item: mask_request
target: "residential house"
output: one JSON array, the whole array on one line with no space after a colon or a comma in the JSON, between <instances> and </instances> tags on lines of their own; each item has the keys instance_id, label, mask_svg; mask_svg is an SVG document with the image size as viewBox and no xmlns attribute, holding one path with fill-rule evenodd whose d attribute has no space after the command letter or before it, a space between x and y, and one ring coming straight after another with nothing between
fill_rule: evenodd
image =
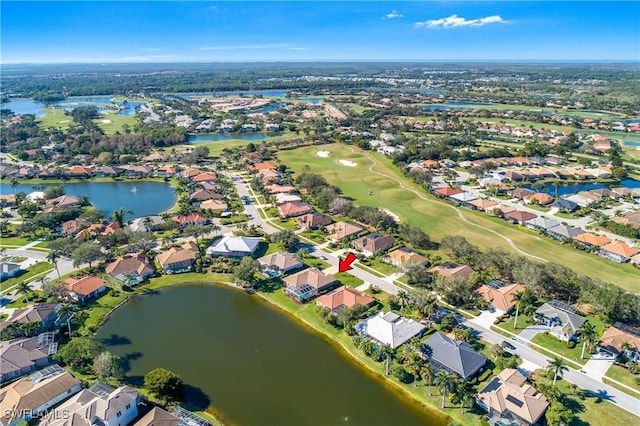
<instances>
[{"instance_id":1,"label":"residential house","mask_svg":"<svg viewBox=\"0 0 640 426\"><path fill-rule=\"evenodd\" d=\"M261 240L257 238L241 237L233 236L227 236L215 241L206 251L209 256L233 257L237 257L252 256L258 248Z\"/></svg>"},{"instance_id":2,"label":"residential house","mask_svg":"<svg viewBox=\"0 0 640 426\"><path fill-rule=\"evenodd\" d=\"M204 210L210 210L216 212L224 212L228 210L228 205L225 201L212 199L211 199L203 201L200 205L200 208Z\"/></svg>"},{"instance_id":3,"label":"residential house","mask_svg":"<svg viewBox=\"0 0 640 426\"><path fill-rule=\"evenodd\" d=\"M526 203L537 204L541 206L546 206L552 203L554 199L550 196L548 194L540 193L535 193L533 194L525 197L524 199Z\"/></svg>"},{"instance_id":4,"label":"residential house","mask_svg":"<svg viewBox=\"0 0 640 426\"><path fill-rule=\"evenodd\" d=\"M277 205L289 203L297 203L302 201L302 199L299 195L295 194L287 193L279 193L274 196L276 204Z\"/></svg>"},{"instance_id":5,"label":"residential house","mask_svg":"<svg viewBox=\"0 0 640 426\"><path fill-rule=\"evenodd\" d=\"M423 349L423 354L436 371L444 371L455 374L467 380L471 378L483 368L487 362L487 358L483 355L477 352L466 342L454 340L439 332L436 332L425 341Z\"/></svg>"},{"instance_id":6,"label":"residential house","mask_svg":"<svg viewBox=\"0 0 640 426\"><path fill-rule=\"evenodd\" d=\"M272 184L265 187L269 194L284 193L290 193L296 191L296 187L289 185L283 185L275 183L276 184Z\"/></svg>"},{"instance_id":7,"label":"residential house","mask_svg":"<svg viewBox=\"0 0 640 426\"><path fill-rule=\"evenodd\" d=\"M281 176L281 174L275 170L269 169L258 170L257 175L261 182L265 185L278 182Z\"/></svg>"},{"instance_id":8,"label":"residential house","mask_svg":"<svg viewBox=\"0 0 640 426\"><path fill-rule=\"evenodd\" d=\"M541 216L525 221L524 226L530 229L545 233L550 229L560 225L560 222L554 219L548 219L545 217Z\"/></svg>"},{"instance_id":9,"label":"residential house","mask_svg":"<svg viewBox=\"0 0 640 426\"><path fill-rule=\"evenodd\" d=\"M500 424L521 425L525 426L538 424L549 405L549 401L542 393L538 393L534 387L526 382L526 377L516 369L506 368L476 395L477 404L489 413L489 423L496 425Z\"/></svg>"},{"instance_id":10,"label":"residential house","mask_svg":"<svg viewBox=\"0 0 640 426\"><path fill-rule=\"evenodd\" d=\"M170 177L174 176L177 172L176 168L174 166L170 165L165 165L160 167L159 167L155 170L154 175L157 177Z\"/></svg>"},{"instance_id":11,"label":"residential house","mask_svg":"<svg viewBox=\"0 0 640 426\"><path fill-rule=\"evenodd\" d=\"M322 292L330 289L338 285L338 281L332 275L328 275L316 268L309 268L282 279L285 285L285 293L292 297L299 302L303 302L318 295Z\"/></svg>"},{"instance_id":12,"label":"residential house","mask_svg":"<svg viewBox=\"0 0 640 426\"><path fill-rule=\"evenodd\" d=\"M0 382L5 382L30 373L35 370L44 367L50 363L50 356L57 352L58 343L55 340L55 336L53 332L46 332L37 336L26 338L19 338L6 341L0 341L0 364L2 368L0 370Z\"/></svg>"},{"instance_id":13,"label":"residential house","mask_svg":"<svg viewBox=\"0 0 640 426\"><path fill-rule=\"evenodd\" d=\"M402 247L392 251L385 256L384 261L398 267L404 266L412 264L419 265L424 265L428 263L428 259L425 257L405 247Z\"/></svg>"},{"instance_id":14,"label":"residential house","mask_svg":"<svg viewBox=\"0 0 640 426\"><path fill-rule=\"evenodd\" d=\"M147 257L141 254L134 254L132 255L124 256L117 259L105 267L105 272L112 277L128 284L129 285L135 285L140 283L155 273L155 272Z\"/></svg>"},{"instance_id":15,"label":"residential house","mask_svg":"<svg viewBox=\"0 0 640 426\"><path fill-rule=\"evenodd\" d=\"M117 426L127 426L138 417L138 405L141 399L139 393L127 386L122 386L116 389L100 382L87 389L84 389L51 411L41 419L39 426L90 426L94 425Z\"/></svg>"},{"instance_id":16,"label":"residential house","mask_svg":"<svg viewBox=\"0 0 640 426\"><path fill-rule=\"evenodd\" d=\"M440 187L442 188L438 188L433 191L438 197L450 200L451 201L458 203L459 202L457 199L451 198L455 195L465 192L461 190L456 188L448 187Z\"/></svg>"},{"instance_id":17,"label":"residential house","mask_svg":"<svg viewBox=\"0 0 640 426\"><path fill-rule=\"evenodd\" d=\"M132 425L135 426L188 426L183 424L181 419L168 412L158 406L154 407L141 418Z\"/></svg>"},{"instance_id":18,"label":"residential house","mask_svg":"<svg viewBox=\"0 0 640 426\"><path fill-rule=\"evenodd\" d=\"M577 310L571 306L556 300L551 300L538 308L534 314L534 320L543 325L549 327L549 333L564 341L575 340L576 332L586 320L583 316L579 315Z\"/></svg>"},{"instance_id":19,"label":"residential house","mask_svg":"<svg viewBox=\"0 0 640 426\"><path fill-rule=\"evenodd\" d=\"M351 248L360 252L367 257L371 257L391 247L395 242L395 237L388 235L382 235L377 233L373 233L351 241Z\"/></svg>"},{"instance_id":20,"label":"residential house","mask_svg":"<svg viewBox=\"0 0 640 426\"><path fill-rule=\"evenodd\" d=\"M5 280L9 278L13 277L19 274L22 269L20 265L16 263L6 261L0 262L0 280Z\"/></svg>"},{"instance_id":21,"label":"residential house","mask_svg":"<svg viewBox=\"0 0 640 426\"><path fill-rule=\"evenodd\" d=\"M350 308L357 304L364 306L370 306L375 303L375 299L369 295L363 294L354 288L347 286L343 286L321 296L316 299L316 304L331 311L331 312L335 313L340 310L346 308Z\"/></svg>"},{"instance_id":22,"label":"residential house","mask_svg":"<svg viewBox=\"0 0 640 426\"><path fill-rule=\"evenodd\" d=\"M339 222L326 226L325 228L328 233L331 240L335 242L355 236L364 230L365 228L359 225L352 222Z\"/></svg>"},{"instance_id":23,"label":"residential house","mask_svg":"<svg viewBox=\"0 0 640 426\"><path fill-rule=\"evenodd\" d=\"M483 285L476 290L476 293L482 297L492 306L496 309L503 312L509 312L515 305L513 297L516 293L523 292L525 288L522 284L514 283L508 284L498 280L492 280L488 283Z\"/></svg>"},{"instance_id":24,"label":"residential house","mask_svg":"<svg viewBox=\"0 0 640 426\"><path fill-rule=\"evenodd\" d=\"M609 244L612 240L605 236L586 232L573 237L573 240L579 243L589 249L593 247L600 247Z\"/></svg>"},{"instance_id":25,"label":"residential house","mask_svg":"<svg viewBox=\"0 0 640 426\"><path fill-rule=\"evenodd\" d=\"M133 232L151 232L157 229L158 226L164 222L161 216L157 215L142 217L131 220L128 224L128 228ZM147 229L147 222L148 224L150 229Z\"/></svg>"},{"instance_id":26,"label":"residential house","mask_svg":"<svg viewBox=\"0 0 640 426\"><path fill-rule=\"evenodd\" d=\"M183 215L174 216L170 219L177 223L180 228L182 228L191 225L205 225L209 223L209 219L200 213L198 212L194 212Z\"/></svg>"},{"instance_id":27,"label":"residential house","mask_svg":"<svg viewBox=\"0 0 640 426\"><path fill-rule=\"evenodd\" d=\"M460 277L464 279L468 279L475 271L471 267L467 265L458 265L452 262L445 262L442 264L434 267L429 270L432 274L436 274L445 277Z\"/></svg>"},{"instance_id":28,"label":"residential house","mask_svg":"<svg viewBox=\"0 0 640 426\"><path fill-rule=\"evenodd\" d=\"M10 317L6 320L5 325L14 324L21 324L37 322L41 324L41 330L47 330L58 324L59 320L57 313L60 304L56 303L38 303L14 310Z\"/></svg>"},{"instance_id":29,"label":"residential house","mask_svg":"<svg viewBox=\"0 0 640 426\"><path fill-rule=\"evenodd\" d=\"M500 205L498 202L488 198L478 198L467 203L472 206L476 209L482 211L491 212Z\"/></svg>"},{"instance_id":30,"label":"residential house","mask_svg":"<svg viewBox=\"0 0 640 426\"><path fill-rule=\"evenodd\" d=\"M331 217L320 213L313 212L300 216L296 218L296 222L298 226L304 229L316 229L320 227L328 225L332 223Z\"/></svg>"},{"instance_id":31,"label":"residential house","mask_svg":"<svg viewBox=\"0 0 640 426\"><path fill-rule=\"evenodd\" d=\"M81 390L81 381L74 377L59 366L55 364L31 374L8 385L0 390L0 422L6 426L15 426L23 421L28 421L39 416L43 412Z\"/></svg>"},{"instance_id":32,"label":"residential house","mask_svg":"<svg viewBox=\"0 0 640 426\"><path fill-rule=\"evenodd\" d=\"M213 182L217 181L218 178L216 174L211 172L204 172L195 176L190 180L195 183L209 182Z\"/></svg>"},{"instance_id":33,"label":"residential house","mask_svg":"<svg viewBox=\"0 0 640 426\"><path fill-rule=\"evenodd\" d=\"M411 319L404 318L391 311L386 313L382 312L366 319L357 325L356 328L361 335L369 337L382 344L391 346L394 350L414 337L419 336L423 333L426 328L424 325Z\"/></svg>"},{"instance_id":34,"label":"residential house","mask_svg":"<svg viewBox=\"0 0 640 426\"><path fill-rule=\"evenodd\" d=\"M138 178L150 175L152 174L154 170L152 166L142 165L128 165L122 167L124 176L134 178Z\"/></svg>"},{"instance_id":35,"label":"residential house","mask_svg":"<svg viewBox=\"0 0 640 426\"><path fill-rule=\"evenodd\" d=\"M547 234L555 239L559 241L564 241L572 239L577 236L586 233L583 229L565 225L561 224L547 230Z\"/></svg>"},{"instance_id":36,"label":"residential house","mask_svg":"<svg viewBox=\"0 0 640 426\"><path fill-rule=\"evenodd\" d=\"M507 170L504 175L505 179L509 180L513 182L518 182L524 180L524 176L521 174L517 172L512 170Z\"/></svg>"},{"instance_id":37,"label":"residential house","mask_svg":"<svg viewBox=\"0 0 640 426\"><path fill-rule=\"evenodd\" d=\"M294 203L290 202L278 206L278 210L280 214L283 218L300 216L308 213L312 211L313 209L311 205L305 202L298 202Z\"/></svg>"},{"instance_id":38,"label":"residential house","mask_svg":"<svg viewBox=\"0 0 640 426\"><path fill-rule=\"evenodd\" d=\"M269 162L263 162L259 163L251 164L247 165L247 169L250 171L254 171L265 170L269 169L272 170L277 170L277 165L273 163Z\"/></svg>"},{"instance_id":39,"label":"residential house","mask_svg":"<svg viewBox=\"0 0 640 426\"><path fill-rule=\"evenodd\" d=\"M630 361L640 362L640 329L618 322L616 322L613 326L609 327L605 332L599 342L599 347L609 353L614 357L619 355L623 355ZM627 343L629 347L626 349Z\"/></svg>"},{"instance_id":40,"label":"residential house","mask_svg":"<svg viewBox=\"0 0 640 426\"><path fill-rule=\"evenodd\" d=\"M162 252L157 255L157 260L163 270L164 273L169 274L188 272L192 269L199 251L198 246L192 242L188 242L179 247L172 247L168 250Z\"/></svg>"},{"instance_id":41,"label":"residential house","mask_svg":"<svg viewBox=\"0 0 640 426\"><path fill-rule=\"evenodd\" d=\"M475 209L475 205L471 202L477 199L479 198L473 194L469 192L460 192L462 193L455 194L449 197L448 198L453 201L460 203L460 205L470 208Z\"/></svg>"},{"instance_id":42,"label":"residential house","mask_svg":"<svg viewBox=\"0 0 640 426\"><path fill-rule=\"evenodd\" d=\"M95 176L98 177L115 177L119 176L122 172L121 168L108 166L102 166L104 167L99 167L95 169Z\"/></svg>"},{"instance_id":43,"label":"residential house","mask_svg":"<svg viewBox=\"0 0 640 426\"><path fill-rule=\"evenodd\" d=\"M274 278L285 274L289 272L303 267L303 263L299 261L294 254L286 252L276 252L257 259L260 265L260 271L269 278Z\"/></svg>"},{"instance_id":44,"label":"residential house","mask_svg":"<svg viewBox=\"0 0 640 426\"><path fill-rule=\"evenodd\" d=\"M536 214L524 211L515 210L511 212L504 214L504 218L508 221L515 224L523 224L526 222L539 216Z\"/></svg>"},{"instance_id":45,"label":"residential house","mask_svg":"<svg viewBox=\"0 0 640 426\"><path fill-rule=\"evenodd\" d=\"M635 255L640 253L640 250L621 241L616 240L610 243L600 247L598 254L611 260L615 262L622 263L628 262Z\"/></svg>"},{"instance_id":46,"label":"residential house","mask_svg":"<svg viewBox=\"0 0 640 426\"><path fill-rule=\"evenodd\" d=\"M570 213L574 212L580 208L580 206L576 203L567 199L563 198L559 198L554 201L550 205L551 208L556 208L562 211L570 212Z\"/></svg>"},{"instance_id":47,"label":"residential house","mask_svg":"<svg viewBox=\"0 0 640 426\"><path fill-rule=\"evenodd\" d=\"M0 207L11 207L16 205L16 194L0 194Z\"/></svg>"},{"instance_id":48,"label":"residential house","mask_svg":"<svg viewBox=\"0 0 640 426\"><path fill-rule=\"evenodd\" d=\"M64 171L64 177L71 178L88 178L93 174L93 170L91 168L79 166L74 166Z\"/></svg>"},{"instance_id":49,"label":"residential house","mask_svg":"<svg viewBox=\"0 0 640 426\"><path fill-rule=\"evenodd\" d=\"M198 203L203 201L212 199L219 200L223 199L222 195L208 190L202 189L197 189L189 195L189 201L192 203Z\"/></svg>"},{"instance_id":50,"label":"residential house","mask_svg":"<svg viewBox=\"0 0 640 426\"><path fill-rule=\"evenodd\" d=\"M46 208L45 212L64 211L71 208L79 206L81 201L79 196L71 195L63 195L49 200L48 199L45 203Z\"/></svg>"},{"instance_id":51,"label":"residential house","mask_svg":"<svg viewBox=\"0 0 640 426\"><path fill-rule=\"evenodd\" d=\"M101 279L95 276L85 276L81 278L68 278L64 281L67 287L67 295L74 300L83 303L93 298L106 291L106 283Z\"/></svg>"},{"instance_id":52,"label":"residential house","mask_svg":"<svg viewBox=\"0 0 640 426\"><path fill-rule=\"evenodd\" d=\"M526 188L516 188L510 191L510 195L515 198L523 199L536 193L536 192Z\"/></svg>"}]
</instances>

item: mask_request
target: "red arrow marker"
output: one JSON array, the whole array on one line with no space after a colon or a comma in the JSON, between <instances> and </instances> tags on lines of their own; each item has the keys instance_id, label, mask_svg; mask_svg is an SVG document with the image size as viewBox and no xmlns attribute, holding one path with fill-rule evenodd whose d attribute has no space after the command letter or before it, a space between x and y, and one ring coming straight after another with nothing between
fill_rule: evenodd
<instances>
[{"instance_id":1,"label":"red arrow marker","mask_svg":"<svg viewBox=\"0 0 640 426\"><path fill-rule=\"evenodd\" d=\"M356 256L353 253L349 252L344 260L340 259L339 260L339 272L344 272L352 269L351 264L356 260Z\"/></svg>"}]
</instances>

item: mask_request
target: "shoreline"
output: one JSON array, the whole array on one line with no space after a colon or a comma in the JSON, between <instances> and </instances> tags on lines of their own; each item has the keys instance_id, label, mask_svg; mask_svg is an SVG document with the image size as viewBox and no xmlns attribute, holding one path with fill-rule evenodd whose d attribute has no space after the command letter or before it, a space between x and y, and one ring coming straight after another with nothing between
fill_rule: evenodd
<instances>
[{"instance_id":1,"label":"shoreline","mask_svg":"<svg viewBox=\"0 0 640 426\"><path fill-rule=\"evenodd\" d=\"M361 359L364 355L352 352L350 348L320 328L300 316L266 294L257 291L253 295L257 296L271 309L275 309L290 318L298 324L333 346L343 358L364 373L375 379L380 384L390 390L399 391L423 409L430 411L433 415L441 418L445 425L453 421L464 421L464 419L443 411L439 408L426 402L390 378L394 376L386 376L373 368ZM207 278L208 273L196 278L197 273L193 273L185 282L177 283L162 283L155 285L151 284L150 288L138 288L100 318L96 330L103 326L111 314L135 297L144 296L147 291L161 291L173 287L189 285L222 286L246 293L244 288L224 279L212 280ZM424 386L417 386L416 389L427 388ZM460 407L450 407L457 411ZM222 423L228 426L231 424L223 421ZM217 411L216 407L212 406L213 410ZM160 279L166 276L161 276Z\"/></svg>"}]
</instances>

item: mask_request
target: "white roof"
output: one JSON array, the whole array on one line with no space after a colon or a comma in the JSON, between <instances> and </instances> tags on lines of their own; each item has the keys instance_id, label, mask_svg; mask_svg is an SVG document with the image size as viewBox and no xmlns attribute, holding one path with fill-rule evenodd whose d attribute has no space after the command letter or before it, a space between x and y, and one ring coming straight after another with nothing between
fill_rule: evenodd
<instances>
[{"instance_id":1,"label":"white roof","mask_svg":"<svg viewBox=\"0 0 640 426\"><path fill-rule=\"evenodd\" d=\"M208 248L207 249L208 254L239 252L250 254L254 252L260 243L260 238L254 238L230 236L228 237L224 237Z\"/></svg>"},{"instance_id":2,"label":"white roof","mask_svg":"<svg viewBox=\"0 0 640 426\"><path fill-rule=\"evenodd\" d=\"M394 348L398 347L418 334L427 327L413 320L402 317L392 312L385 313L381 312L376 315L365 320L364 323L364 332L371 337L384 344L388 344Z\"/></svg>"}]
</instances>

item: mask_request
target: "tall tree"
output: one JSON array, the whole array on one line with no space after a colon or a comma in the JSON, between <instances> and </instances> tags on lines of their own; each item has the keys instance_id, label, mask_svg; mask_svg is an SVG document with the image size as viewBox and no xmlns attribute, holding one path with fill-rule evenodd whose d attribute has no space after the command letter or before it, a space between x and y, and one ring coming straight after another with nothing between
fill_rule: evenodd
<instances>
[{"instance_id":1,"label":"tall tree","mask_svg":"<svg viewBox=\"0 0 640 426\"><path fill-rule=\"evenodd\" d=\"M111 217L112 221L118 223L122 228L124 225L124 219L126 214L133 214L133 212L122 207L118 209L113 212Z\"/></svg>"},{"instance_id":2,"label":"tall tree","mask_svg":"<svg viewBox=\"0 0 640 426\"><path fill-rule=\"evenodd\" d=\"M28 295L33 289L34 288L30 284L25 281L21 281L21 282L17 284L16 289L17 294L21 294L24 295L26 304L27 303L29 303Z\"/></svg>"},{"instance_id":3,"label":"tall tree","mask_svg":"<svg viewBox=\"0 0 640 426\"><path fill-rule=\"evenodd\" d=\"M431 394L431 387L436 373L434 369L431 365L432 364L426 364L421 368L420 372L420 376L424 382L425 381L428 385L429 393L430 396Z\"/></svg>"},{"instance_id":4,"label":"tall tree","mask_svg":"<svg viewBox=\"0 0 640 426\"><path fill-rule=\"evenodd\" d=\"M598 341L598 335L596 329L594 325L588 321L585 321L582 325L577 331L578 338L581 343L582 341L582 346L581 359L585 358L584 357L585 350L588 346L590 352L594 348Z\"/></svg>"},{"instance_id":5,"label":"tall tree","mask_svg":"<svg viewBox=\"0 0 640 426\"><path fill-rule=\"evenodd\" d=\"M60 278L60 274L58 266L58 260L60 259L61 255L60 251L55 250L51 250L47 255L47 260L53 264L56 270L58 277L59 278Z\"/></svg>"},{"instance_id":6,"label":"tall tree","mask_svg":"<svg viewBox=\"0 0 640 426\"><path fill-rule=\"evenodd\" d=\"M385 372L388 377L389 374L389 367L391 359L395 356L395 350L388 344L386 344L381 347L381 351L382 353L386 358Z\"/></svg>"},{"instance_id":7,"label":"tall tree","mask_svg":"<svg viewBox=\"0 0 640 426\"><path fill-rule=\"evenodd\" d=\"M445 409L445 399L446 395L450 393L452 388L452 379L449 373L442 371L438 371L435 376L434 383L438 388L441 394L441 408Z\"/></svg>"},{"instance_id":8,"label":"tall tree","mask_svg":"<svg viewBox=\"0 0 640 426\"><path fill-rule=\"evenodd\" d=\"M57 312L57 316L59 320L65 320L67 324L69 338L71 335L72 329L71 324L71 320L74 315L78 310L77 305L70 303L63 303L58 307Z\"/></svg>"},{"instance_id":9,"label":"tall tree","mask_svg":"<svg viewBox=\"0 0 640 426\"><path fill-rule=\"evenodd\" d=\"M553 386L555 386L556 382L558 376L562 376L563 372L568 371L568 368L565 363L563 359L559 357L555 357L549 361L547 366L547 370L553 372L554 376L553 381Z\"/></svg>"}]
</instances>

